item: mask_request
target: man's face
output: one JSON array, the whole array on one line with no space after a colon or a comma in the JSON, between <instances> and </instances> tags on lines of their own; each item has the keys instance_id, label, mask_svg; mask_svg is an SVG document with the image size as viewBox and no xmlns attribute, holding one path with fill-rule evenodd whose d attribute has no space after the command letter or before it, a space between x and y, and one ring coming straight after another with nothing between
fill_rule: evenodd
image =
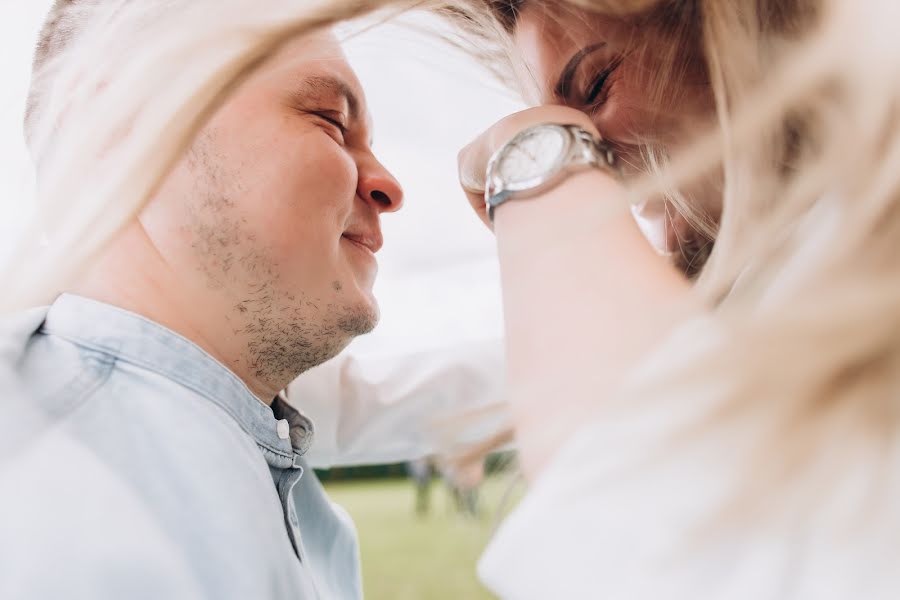
<instances>
[{"instance_id":1,"label":"man's face","mask_svg":"<svg viewBox=\"0 0 900 600\"><path fill-rule=\"evenodd\" d=\"M192 147L143 214L140 221L169 267L209 306L209 319L219 319L223 328L248 341L243 358L252 374L263 381L298 373L335 355L355 336L371 331L378 319L378 307L371 291L378 267L374 256L382 244L379 214L401 208L402 189L370 151L371 126L360 84L331 33L318 33L292 42L250 77L200 132Z\"/></svg>"}]
</instances>

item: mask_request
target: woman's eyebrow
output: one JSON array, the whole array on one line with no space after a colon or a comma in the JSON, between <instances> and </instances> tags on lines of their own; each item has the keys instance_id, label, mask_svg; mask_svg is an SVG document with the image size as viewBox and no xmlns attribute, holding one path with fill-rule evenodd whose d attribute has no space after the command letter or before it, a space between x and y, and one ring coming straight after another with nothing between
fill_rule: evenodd
<instances>
[{"instance_id":1,"label":"woman's eyebrow","mask_svg":"<svg viewBox=\"0 0 900 600\"><path fill-rule=\"evenodd\" d=\"M601 42L583 48L573 55L562 70L554 90L556 97L560 99L568 99L577 69L583 59L590 54L606 46L606 42Z\"/></svg>"}]
</instances>

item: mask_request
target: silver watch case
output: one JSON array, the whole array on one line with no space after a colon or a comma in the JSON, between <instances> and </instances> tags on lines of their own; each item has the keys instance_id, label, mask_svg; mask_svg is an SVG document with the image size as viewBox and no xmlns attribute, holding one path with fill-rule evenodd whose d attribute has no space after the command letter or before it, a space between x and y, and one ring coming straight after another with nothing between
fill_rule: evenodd
<instances>
[{"instance_id":1,"label":"silver watch case","mask_svg":"<svg viewBox=\"0 0 900 600\"><path fill-rule=\"evenodd\" d=\"M533 197L553 188L573 172L594 168L604 169L617 174L615 155L607 143L577 125L541 124L522 131L498 150L488 162L486 173L485 200L489 218L493 222L495 208L509 200ZM524 144L534 141L542 136L552 136L562 143L556 157L548 160L546 167L539 172L517 173L507 164L506 158L512 153L521 150Z\"/></svg>"}]
</instances>

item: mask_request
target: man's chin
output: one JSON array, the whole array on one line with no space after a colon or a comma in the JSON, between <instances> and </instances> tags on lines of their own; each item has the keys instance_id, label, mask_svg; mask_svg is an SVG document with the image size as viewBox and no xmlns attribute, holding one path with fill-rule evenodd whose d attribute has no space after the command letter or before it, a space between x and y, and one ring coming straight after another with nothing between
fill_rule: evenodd
<instances>
[{"instance_id":1,"label":"man's chin","mask_svg":"<svg viewBox=\"0 0 900 600\"><path fill-rule=\"evenodd\" d=\"M338 322L339 328L344 332L353 337L364 335L372 332L377 325L380 319L380 311L378 303L373 298L370 302L361 304L342 315Z\"/></svg>"}]
</instances>

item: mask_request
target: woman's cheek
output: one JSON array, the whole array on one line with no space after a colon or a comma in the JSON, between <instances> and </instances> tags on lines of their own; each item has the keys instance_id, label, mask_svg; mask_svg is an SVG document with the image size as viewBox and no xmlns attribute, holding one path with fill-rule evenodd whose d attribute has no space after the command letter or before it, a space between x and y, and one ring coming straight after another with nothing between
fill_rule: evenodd
<instances>
[{"instance_id":1,"label":"woman's cheek","mask_svg":"<svg viewBox=\"0 0 900 600\"><path fill-rule=\"evenodd\" d=\"M632 76L633 70L623 65L611 76L607 99L594 113L594 121L600 131L608 138L622 145L639 145L660 137L662 132L657 130L659 120L649 105L649 90L636 77Z\"/></svg>"}]
</instances>

